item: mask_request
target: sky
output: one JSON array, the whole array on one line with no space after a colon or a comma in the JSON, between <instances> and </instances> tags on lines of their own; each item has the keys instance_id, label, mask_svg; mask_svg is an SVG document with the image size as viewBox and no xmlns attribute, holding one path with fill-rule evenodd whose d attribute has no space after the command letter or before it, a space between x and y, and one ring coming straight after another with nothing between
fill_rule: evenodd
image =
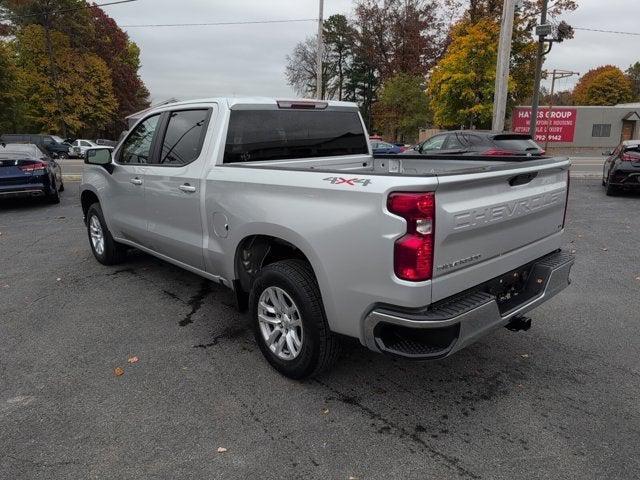
<instances>
[{"instance_id":1,"label":"sky","mask_svg":"<svg viewBox=\"0 0 640 480\"><path fill-rule=\"evenodd\" d=\"M318 16L318 0L139 0L129 3L103 7L141 48L142 76L155 102L174 97L180 99L232 95L290 97L295 95L288 85L284 74L286 57L297 43L317 31L317 23L312 21L289 23L212 26L136 28L131 25L148 24L226 22L261 20L312 19ZM640 59L640 37L577 30L574 39L554 46L545 63L547 69L559 68L584 73L594 67L605 64L614 64L624 69ZM579 9L560 18L577 27L634 32L640 32L640 0L579 0ZM325 17L337 13L352 15L353 0L325 0ZM558 90L571 89L577 77L558 81Z\"/></svg>"}]
</instances>

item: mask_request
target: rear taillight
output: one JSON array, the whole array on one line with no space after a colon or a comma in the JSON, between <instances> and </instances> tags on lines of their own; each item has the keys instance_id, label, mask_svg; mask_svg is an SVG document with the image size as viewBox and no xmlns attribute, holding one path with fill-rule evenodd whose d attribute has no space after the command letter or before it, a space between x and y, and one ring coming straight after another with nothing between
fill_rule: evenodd
<instances>
[{"instance_id":1,"label":"rear taillight","mask_svg":"<svg viewBox=\"0 0 640 480\"><path fill-rule=\"evenodd\" d=\"M41 162L39 161L31 163L19 165L18 168L22 171L26 173L43 173L47 167L47 163Z\"/></svg>"},{"instance_id":2,"label":"rear taillight","mask_svg":"<svg viewBox=\"0 0 640 480\"><path fill-rule=\"evenodd\" d=\"M481 154L484 156L513 156L516 155L512 152L500 149L493 148L486 151Z\"/></svg>"},{"instance_id":3,"label":"rear taillight","mask_svg":"<svg viewBox=\"0 0 640 480\"><path fill-rule=\"evenodd\" d=\"M635 163L640 163L640 155L635 155L628 153L623 153L620 160Z\"/></svg>"},{"instance_id":4,"label":"rear taillight","mask_svg":"<svg viewBox=\"0 0 640 480\"><path fill-rule=\"evenodd\" d=\"M433 267L433 242L435 222L435 197L433 193L396 192L389 195L387 205L389 211L405 219L407 224L406 234L395 242L394 251L394 272L399 279L418 282L431 279Z\"/></svg>"},{"instance_id":5,"label":"rear taillight","mask_svg":"<svg viewBox=\"0 0 640 480\"><path fill-rule=\"evenodd\" d=\"M570 186L570 172L568 169L567 174L567 180L566 195L564 211L563 217L562 228L564 229L565 226L567 213L569 196Z\"/></svg>"}]
</instances>

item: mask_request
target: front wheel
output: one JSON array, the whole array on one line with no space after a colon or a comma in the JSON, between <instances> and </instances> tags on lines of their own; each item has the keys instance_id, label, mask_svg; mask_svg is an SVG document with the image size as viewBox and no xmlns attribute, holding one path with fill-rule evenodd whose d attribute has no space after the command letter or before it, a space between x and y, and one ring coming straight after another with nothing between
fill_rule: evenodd
<instances>
[{"instance_id":1,"label":"front wheel","mask_svg":"<svg viewBox=\"0 0 640 480\"><path fill-rule=\"evenodd\" d=\"M59 155L58 153L58 158L63 159L68 159L69 157L70 156L66 153L60 153Z\"/></svg>"},{"instance_id":2,"label":"front wheel","mask_svg":"<svg viewBox=\"0 0 640 480\"><path fill-rule=\"evenodd\" d=\"M607 196L615 196L618 192L618 188L612 185L610 181L611 180L607 180L605 187L605 192Z\"/></svg>"},{"instance_id":3,"label":"front wheel","mask_svg":"<svg viewBox=\"0 0 640 480\"><path fill-rule=\"evenodd\" d=\"M89 241L91 249L96 259L101 263L105 265L113 265L122 262L126 254L126 247L114 240L107 226L99 203L94 203L88 208L86 219Z\"/></svg>"},{"instance_id":4,"label":"front wheel","mask_svg":"<svg viewBox=\"0 0 640 480\"><path fill-rule=\"evenodd\" d=\"M316 280L310 266L304 261L291 259L277 262L269 265L262 269L255 281L250 294L249 305L255 338L265 358L278 371L289 378L300 379L318 374L331 367L337 358L339 351L339 340L329 329L322 304L322 300Z\"/></svg>"}]
</instances>

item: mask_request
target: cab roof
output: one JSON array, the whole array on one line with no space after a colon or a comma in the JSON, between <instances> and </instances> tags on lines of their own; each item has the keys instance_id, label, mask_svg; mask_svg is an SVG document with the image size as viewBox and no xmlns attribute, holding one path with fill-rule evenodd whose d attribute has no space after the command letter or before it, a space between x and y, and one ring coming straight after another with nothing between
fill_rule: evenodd
<instances>
[{"instance_id":1,"label":"cab roof","mask_svg":"<svg viewBox=\"0 0 640 480\"><path fill-rule=\"evenodd\" d=\"M358 111L358 107L356 103L331 100L277 98L271 97L212 97L210 98L194 99L166 104L149 110L159 110L172 109L176 107L207 103L216 103L225 104L230 110L241 110L258 109L256 110L271 109L296 108L296 106L306 106L317 105L319 110L345 110Z\"/></svg>"}]
</instances>

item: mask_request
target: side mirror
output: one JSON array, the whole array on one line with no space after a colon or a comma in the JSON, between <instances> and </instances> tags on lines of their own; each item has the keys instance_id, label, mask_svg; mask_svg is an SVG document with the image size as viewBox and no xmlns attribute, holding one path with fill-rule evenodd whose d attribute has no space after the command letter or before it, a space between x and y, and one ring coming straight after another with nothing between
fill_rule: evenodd
<instances>
[{"instance_id":1,"label":"side mirror","mask_svg":"<svg viewBox=\"0 0 640 480\"><path fill-rule=\"evenodd\" d=\"M84 163L86 164L103 166L104 167L111 165L112 161L112 156L111 149L105 148L93 148L87 150L85 154L85 159Z\"/></svg>"}]
</instances>

